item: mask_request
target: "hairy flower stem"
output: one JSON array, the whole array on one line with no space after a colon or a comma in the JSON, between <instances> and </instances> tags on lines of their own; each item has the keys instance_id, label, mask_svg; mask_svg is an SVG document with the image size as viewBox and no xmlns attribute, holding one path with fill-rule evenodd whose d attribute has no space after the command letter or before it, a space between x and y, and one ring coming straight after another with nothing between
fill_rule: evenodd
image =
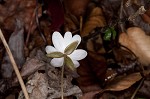
<instances>
[{"instance_id":1,"label":"hairy flower stem","mask_svg":"<svg viewBox=\"0 0 150 99\"><path fill-rule=\"evenodd\" d=\"M64 69L64 65L63 63L61 74L61 99L64 99L63 94L64 93L63 90L63 81Z\"/></svg>"}]
</instances>

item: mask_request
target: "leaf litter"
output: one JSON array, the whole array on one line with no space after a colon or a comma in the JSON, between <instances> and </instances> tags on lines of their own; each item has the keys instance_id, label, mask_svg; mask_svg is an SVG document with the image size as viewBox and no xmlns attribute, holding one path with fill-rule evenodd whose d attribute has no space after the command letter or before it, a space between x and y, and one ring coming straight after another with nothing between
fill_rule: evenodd
<instances>
[{"instance_id":1,"label":"leaf litter","mask_svg":"<svg viewBox=\"0 0 150 99\"><path fill-rule=\"evenodd\" d=\"M69 31L75 34L81 35L82 41L79 47L88 51L88 56L84 60L80 61L80 65L77 69L77 73L73 73L67 68L65 68L64 79L64 93L65 99L72 99L76 98L87 99L108 99L111 97L118 99L122 99L131 98L134 92L136 92L135 98L149 98L149 73L144 73L150 69L149 57L150 23L150 1L148 0L93 0L49 0L51 1L46 0L42 1L38 0L31 0L27 1L17 0L11 0L3 1L0 2L0 26L12 52L26 86L31 99L58 99L61 97L60 88L60 79L61 69L52 67L50 64L51 58L46 57L45 49L45 45L51 45L51 35L56 30L62 33ZM0 99L24 99L24 97L15 74L12 67L6 52L5 51L2 43L0 40L0 58L1 62L0 77ZM145 79L139 89L137 88L140 84L141 79ZM79 76L72 76L78 73ZM106 31L110 29L112 31Z\"/></svg>"}]
</instances>

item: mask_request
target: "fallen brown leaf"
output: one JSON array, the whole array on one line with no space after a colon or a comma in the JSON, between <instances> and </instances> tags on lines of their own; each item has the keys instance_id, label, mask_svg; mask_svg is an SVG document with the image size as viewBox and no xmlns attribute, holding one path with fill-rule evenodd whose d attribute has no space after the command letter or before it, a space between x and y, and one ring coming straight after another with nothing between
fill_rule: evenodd
<instances>
[{"instance_id":1,"label":"fallen brown leaf","mask_svg":"<svg viewBox=\"0 0 150 99\"><path fill-rule=\"evenodd\" d=\"M90 92L89 92L83 95L80 99L94 99L94 96L98 93L100 92L98 91L92 91Z\"/></svg>"},{"instance_id":2,"label":"fallen brown leaf","mask_svg":"<svg viewBox=\"0 0 150 99\"><path fill-rule=\"evenodd\" d=\"M34 30L36 26L35 19L34 15L36 6L36 1L34 0L24 1L20 0L16 0L10 1L12 0L7 0L4 5L0 5L0 23L4 29L13 31L14 30L16 21L14 20L18 19L23 22L24 22L26 32L27 31L28 31L30 28L32 32ZM32 26L31 28L31 23L33 23Z\"/></svg>"},{"instance_id":3,"label":"fallen brown leaf","mask_svg":"<svg viewBox=\"0 0 150 99\"><path fill-rule=\"evenodd\" d=\"M104 57L100 55L93 53L89 52L88 55L90 55L86 58L88 59L83 60L79 63L81 63L81 65L82 66L78 67L77 71L78 69L78 73L80 76L81 77L77 78L78 85L81 89L83 92L84 93L90 92L93 91L100 90L101 88L100 86L102 85L106 75L104 74L106 74L106 70L107 66L106 65L106 61Z\"/></svg>"},{"instance_id":4,"label":"fallen brown leaf","mask_svg":"<svg viewBox=\"0 0 150 99\"><path fill-rule=\"evenodd\" d=\"M107 91L121 91L126 89L130 87L142 78L141 74L140 73L139 71L138 73L134 73L126 76L118 77L113 80L108 84L104 90Z\"/></svg>"},{"instance_id":5,"label":"fallen brown leaf","mask_svg":"<svg viewBox=\"0 0 150 99\"><path fill-rule=\"evenodd\" d=\"M132 27L127 29L127 35L126 33L122 33L119 37L119 42L123 45L130 49L138 58L141 63L145 65L149 65L150 63L150 36L146 35L144 31L140 28L136 27Z\"/></svg>"}]
</instances>

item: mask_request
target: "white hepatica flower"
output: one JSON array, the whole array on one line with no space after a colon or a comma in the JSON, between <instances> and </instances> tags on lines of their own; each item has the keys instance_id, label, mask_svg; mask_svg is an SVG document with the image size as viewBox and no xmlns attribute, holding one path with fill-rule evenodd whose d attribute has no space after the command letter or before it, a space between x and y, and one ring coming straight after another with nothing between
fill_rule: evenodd
<instances>
[{"instance_id":1,"label":"white hepatica flower","mask_svg":"<svg viewBox=\"0 0 150 99\"><path fill-rule=\"evenodd\" d=\"M52 57L53 59L51 61L51 65L53 65L55 67L60 67L64 65L66 65L71 68L71 69L76 68L80 65L78 61L83 59L87 56L87 52L84 50L80 49L76 49L78 45L79 45L81 41L81 37L78 35L74 35L72 38L72 33L70 32L66 32L63 39L62 35L58 32L54 32L52 36L52 40L54 47L52 46L46 46L46 52L48 57Z\"/></svg>"}]
</instances>

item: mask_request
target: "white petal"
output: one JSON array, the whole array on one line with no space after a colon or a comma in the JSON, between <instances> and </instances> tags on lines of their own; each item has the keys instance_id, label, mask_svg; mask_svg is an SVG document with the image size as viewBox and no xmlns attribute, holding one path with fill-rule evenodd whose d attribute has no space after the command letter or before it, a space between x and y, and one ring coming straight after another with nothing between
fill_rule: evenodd
<instances>
[{"instance_id":1,"label":"white petal","mask_svg":"<svg viewBox=\"0 0 150 99\"><path fill-rule=\"evenodd\" d=\"M75 41L78 41L78 45L79 45L81 41L81 37L78 35L74 35L72 39L72 42L71 43Z\"/></svg>"},{"instance_id":2,"label":"white petal","mask_svg":"<svg viewBox=\"0 0 150 99\"><path fill-rule=\"evenodd\" d=\"M64 36L65 45L67 46L71 43L72 37L72 33L70 32L66 32Z\"/></svg>"},{"instance_id":3,"label":"white petal","mask_svg":"<svg viewBox=\"0 0 150 99\"><path fill-rule=\"evenodd\" d=\"M72 53L69 55L68 56L73 60L80 60L84 59L87 55L87 52L86 51L81 49L78 49L76 50Z\"/></svg>"},{"instance_id":4,"label":"white petal","mask_svg":"<svg viewBox=\"0 0 150 99\"><path fill-rule=\"evenodd\" d=\"M63 52L65 48L64 42L64 38L62 36L59 32L54 32L52 36L52 41L54 46L58 51Z\"/></svg>"},{"instance_id":5,"label":"white petal","mask_svg":"<svg viewBox=\"0 0 150 99\"><path fill-rule=\"evenodd\" d=\"M61 67L63 65L64 59L65 58L53 58L51 61L51 65L55 67Z\"/></svg>"},{"instance_id":6,"label":"white petal","mask_svg":"<svg viewBox=\"0 0 150 99\"><path fill-rule=\"evenodd\" d=\"M46 53L56 52L57 50L52 46L46 46L45 51L46 49Z\"/></svg>"},{"instance_id":7,"label":"white petal","mask_svg":"<svg viewBox=\"0 0 150 99\"><path fill-rule=\"evenodd\" d=\"M80 66L79 62L74 60L73 62L75 67L76 68Z\"/></svg>"}]
</instances>

